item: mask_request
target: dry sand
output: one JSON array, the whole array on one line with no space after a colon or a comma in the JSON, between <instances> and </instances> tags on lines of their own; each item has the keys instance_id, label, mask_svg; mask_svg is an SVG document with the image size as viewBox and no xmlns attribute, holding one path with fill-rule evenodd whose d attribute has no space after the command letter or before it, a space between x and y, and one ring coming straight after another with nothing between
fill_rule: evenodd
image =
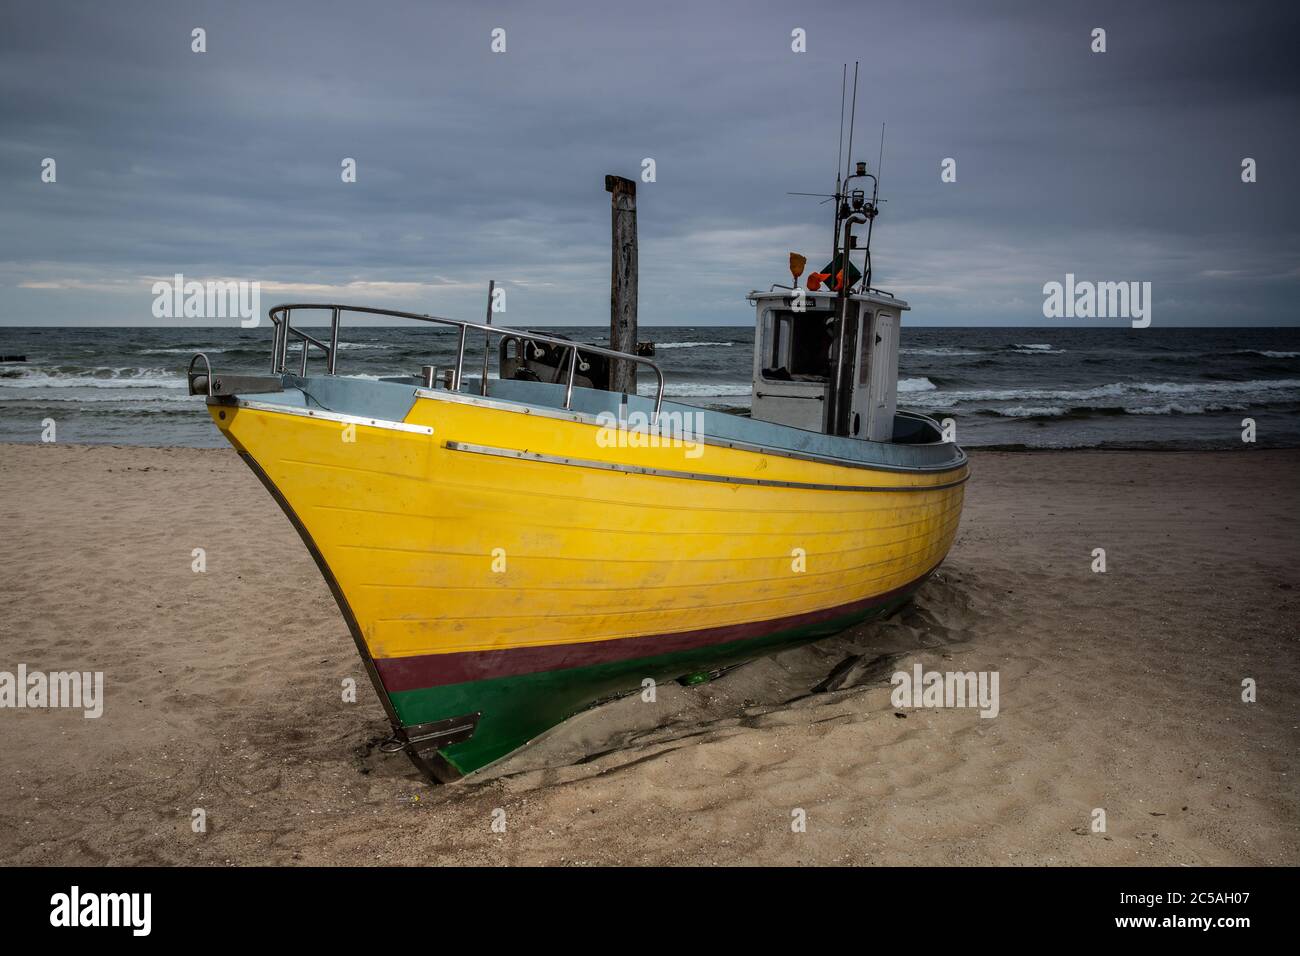
<instances>
[{"instance_id":1,"label":"dry sand","mask_svg":"<svg viewBox=\"0 0 1300 956\"><path fill-rule=\"evenodd\" d=\"M0 862L27 864L695 863L700 864L1300 864L1300 680L1297 517L1300 452L1162 453L976 453L962 529L945 569L894 619L748 665L700 688L661 687L655 705L633 696L576 717L477 782L429 788L405 758L376 751L388 728L331 596L289 523L233 451L0 444L0 670L104 670L106 713L96 721L68 711L0 710ZM983 720L972 710L895 710L888 675L919 661L929 669L999 671L1001 715ZM1108 573L1093 574L1091 551L1106 548ZM1107 833L1089 832L1094 807L1106 810ZM1257 680L1258 703L1241 701L1241 680ZM358 703L342 702L341 681L357 680ZM206 549L207 573L192 572L192 549ZM206 811L207 833L192 832L193 809ZM807 832L792 832L794 809L806 810ZM495 809L505 810L506 832L492 831Z\"/></svg>"}]
</instances>

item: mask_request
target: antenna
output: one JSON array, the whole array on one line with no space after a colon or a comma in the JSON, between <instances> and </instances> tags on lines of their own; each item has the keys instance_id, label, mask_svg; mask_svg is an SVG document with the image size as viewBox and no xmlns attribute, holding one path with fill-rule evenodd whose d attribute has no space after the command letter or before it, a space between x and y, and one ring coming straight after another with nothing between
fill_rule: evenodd
<instances>
[{"instance_id":1,"label":"antenna","mask_svg":"<svg viewBox=\"0 0 1300 956\"><path fill-rule=\"evenodd\" d=\"M867 238L864 256L864 271L860 286L862 292L870 292L873 269L871 254L871 242L875 218L874 213L868 224ZM881 135L877 170L873 186L872 208L878 210L879 203L885 201L878 198L880 182L883 174L883 148L885 136L885 123L882 121Z\"/></svg>"},{"instance_id":2,"label":"antenna","mask_svg":"<svg viewBox=\"0 0 1300 956\"><path fill-rule=\"evenodd\" d=\"M837 194L841 180L841 173L840 171L843 167L843 142L844 120L844 110L846 98L847 68L847 63L843 64L839 143L837 153L836 176Z\"/></svg>"},{"instance_id":3,"label":"antenna","mask_svg":"<svg viewBox=\"0 0 1300 956\"><path fill-rule=\"evenodd\" d=\"M877 188L882 175L883 165L883 148L885 137L885 123L882 122L880 146L877 170Z\"/></svg>"},{"instance_id":4,"label":"antenna","mask_svg":"<svg viewBox=\"0 0 1300 956\"><path fill-rule=\"evenodd\" d=\"M852 162L852 147L854 132L856 113L856 98L858 83L859 62L855 60L854 89L853 87L852 107L850 113L850 125L848 158L850 163ZM849 174L846 166L846 179Z\"/></svg>"}]
</instances>

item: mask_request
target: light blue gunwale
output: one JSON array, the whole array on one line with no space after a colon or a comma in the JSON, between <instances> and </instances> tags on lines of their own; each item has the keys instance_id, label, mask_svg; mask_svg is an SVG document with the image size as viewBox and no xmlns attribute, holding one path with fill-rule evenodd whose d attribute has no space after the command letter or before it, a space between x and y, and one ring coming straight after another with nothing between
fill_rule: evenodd
<instances>
[{"instance_id":1,"label":"light blue gunwale","mask_svg":"<svg viewBox=\"0 0 1300 956\"><path fill-rule=\"evenodd\" d=\"M665 401L661 408L666 415L683 416L693 439L710 444L732 445L894 470L943 470L961 467L967 457L957 444L935 441L924 443L875 442L818 433L682 403ZM320 409L340 414L400 422L406 418L420 393L436 398L440 390L428 391L413 377L378 379L326 375L306 377L285 374L283 392L242 395L242 399L270 405ZM488 400L545 414L570 413L592 420L603 414L627 421L632 415L649 417L654 409L653 399L575 386L570 409L564 410L564 385L510 380L490 380ZM918 428L937 438L940 429L931 419L909 412L900 412L896 420L896 432ZM479 397L479 380L465 379L456 400L472 400Z\"/></svg>"}]
</instances>

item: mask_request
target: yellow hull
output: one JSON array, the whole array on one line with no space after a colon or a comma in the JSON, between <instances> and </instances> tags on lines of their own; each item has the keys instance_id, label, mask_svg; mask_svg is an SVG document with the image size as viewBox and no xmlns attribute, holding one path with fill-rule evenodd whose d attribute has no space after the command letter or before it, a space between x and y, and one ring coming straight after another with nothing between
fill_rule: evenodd
<instances>
[{"instance_id":1,"label":"yellow hull","mask_svg":"<svg viewBox=\"0 0 1300 956\"><path fill-rule=\"evenodd\" d=\"M214 418L235 446L250 453L296 511L345 592L372 657L381 658L603 641L781 618L889 592L919 577L943 560L958 527L966 468L926 475L869 470L714 446L651 448L601 448L598 426L422 397L405 421L432 428L432 435L254 409L213 406ZM456 450L448 442L727 478L880 488L937 487L935 491L838 491L639 474Z\"/></svg>"}]
</instances>

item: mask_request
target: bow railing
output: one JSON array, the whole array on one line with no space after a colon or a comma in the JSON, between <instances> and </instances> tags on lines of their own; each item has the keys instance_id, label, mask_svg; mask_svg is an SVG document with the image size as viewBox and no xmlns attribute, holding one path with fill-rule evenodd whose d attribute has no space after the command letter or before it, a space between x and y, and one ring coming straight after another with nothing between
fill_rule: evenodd
<instances>
[{"instance_id":1,"label":"bow railing","mask_svg":"<svg viewBox=\"0 0 1300 956\"><path fill-rule=\"evenodd\" d=\"M274 327L272 374L288 374L290 346L294 341L302 343L296 371L302 378L307 376L311 349L323 352L328 375L337 375L340 327L345 312L427 322L458 328L456 360L448 388L460 392L466 358L467 336L470 331L484 332L489 343L493 336L543 343L569 351L564 408L571 409L576 372L580 363L579 353L602 355L617 361L626 361L649 367L656 375L655 417L657 421L662 404L665 386L663 373L656 363L642 356L584 344L542 333L430 315L343 304L298 303L273 306L268 313ZM294 311L327 311L331 313L328 342L292 325ZM484 373L480 386L480 394L487 396L488 378Z\"/></svg>"}]
</instances>

